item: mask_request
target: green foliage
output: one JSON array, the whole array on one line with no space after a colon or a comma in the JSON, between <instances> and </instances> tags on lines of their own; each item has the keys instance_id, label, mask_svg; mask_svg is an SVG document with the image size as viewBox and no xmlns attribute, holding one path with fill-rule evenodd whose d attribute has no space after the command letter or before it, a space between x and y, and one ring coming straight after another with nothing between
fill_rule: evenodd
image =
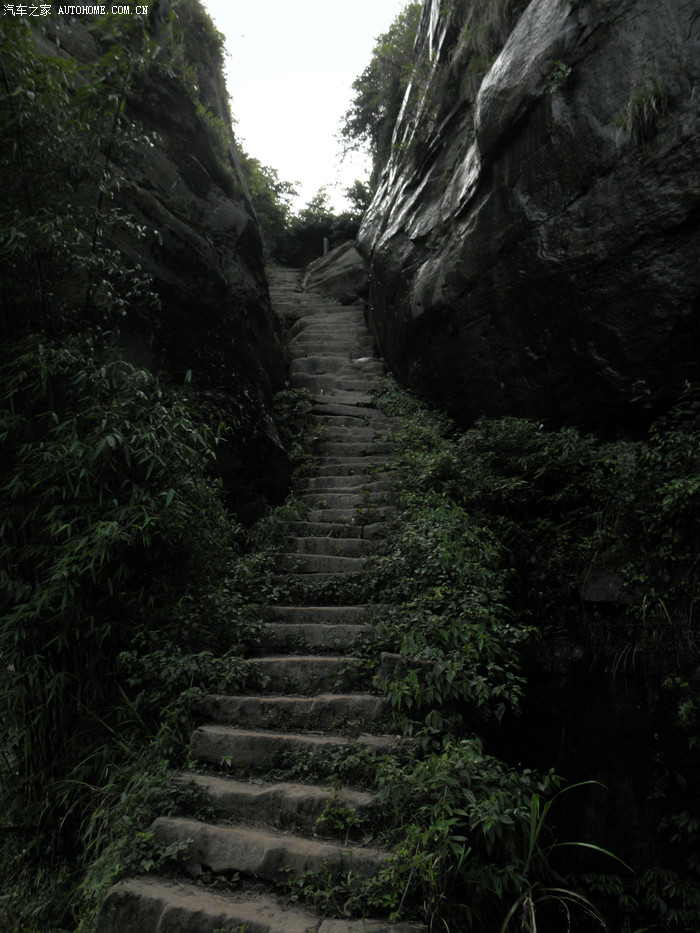
<instances>
[{"instance_id":1,"label":"green foliage","mask_svg":"<svg viewBox=\"0 0 700 933\"><path fill-rule=\"evenodd\" d=\"M627 136L642 145L652 139L657 131L659 121L667 111L669 104L667 87L654 67L645 83L633 89L627 102L616 123Z\"/></svg>"},{"instance_id":2,"label":"green foliage","mask_svg":"<svg viewBox=\"0 0 700 933\"><path fill-rule=\"evenodd\" d=\"M280 256L287 265L301 267L323 256L324 239L328 239L331 248L356 237L362 214L348 210L336 215L331 208L329 196L325 188L321 188L311 199L305 207L290 217L287 226L285 244Z\"/></svg>"},{"instance_id":3,"label":"green foliage","mask_svg":"<svg viewBox=\"0 0 700 933\"><path fill-rule=\"evenodd\" d=\"M296 193L293 183L281 181L276 170L268 166L264 166L257 160L244 153L240 153L246 179L256 213L267 260L276 260L283 250L286 234L292 211L291 203Z\"/></svg>"},{"instance_id":4,"label":"green foliage","mask_svg":"<svg viewBox=\"0 0 700 933\"><path fill-rule=\"evenodd\" d=\"M471 719L502 717L507 708L517 709L523 683L518 671L518 649L531 634L530 628L513 626L508 620L505 605L505 579L498 542L488 530L474 521L464 510L444 498L409 497L399 516L397 528L387 537L387 553L374 563L383 598L394 603L378 626L378 638L397 647L406 661L387 690L396 710L423 716L432 710L426 721L441 733L443 726L441 710L460 711L468 707Z\"/></svg>"},{"instance_id":5,"label":"green foliage","mask_svg":"<svg viewBox=\"0 0 700 933\"><path fill-rule=\"evenodd\" d=\"M557 850L558 877L551 870L553 850L543 843L519 856L527 871L511 866L508 889L501 889L501 909L484 928L538 928L577 916L602 926L601 914L619 918L622 929L652 928L660 922L678 933L690 933L697 914L697 813L686 803L698 794L698 637L694 611L697 583L700 401L690 386L670 413L656 421L643 441L604 442L567 427L553 432L521 418L483 419L464 432L389 383L379 404L404 423L394 434L399 452L393 465L400 489L399 514L376 561L373 600L402 600L399 610L383 609L379 617L380 647L398 646L403 658L387 687L395 706L413 717L404 724L422 738L426 753L419 766L443 776L450 765L433 761L436 740L453 744L467 726L493 736L489 721L516 712L528 688L519 666L522 648L539 632L546 639L566 637L589 647L594 668L613 677L633 678L643 689L664 740L650 766L658 830L658 864L643 866L639 876L616 873L611 862L606 875L565 876L563 850ZM480 921L466 911L484 897L486 917L496 904L485 893L490 862L478 854L472 866L477 874L465 906L456 906L457 894L448 894L467 837L463 822L450 829L447 817L433 833L407 828L405 815L397 821L417 849L404 872L405 902L428 895L409 893L417 877L429 889L435 924L446 923L463 930ZM601 611L581 597L597 573L613 574L619 582L618 602ZM551 819L545 791L536 790L518 820L535 828L529 839L539 840L542 818ZM414 792L421 779L406 767L397 783L432 809L438 796ZM602 858L605 851L588 844L582 848ZM440 844L453 855L439 858ZM462 910L450 922L450 909Z\"/></svg>"},{"instance_id":6,"label":"green foliage","mask_svg":"<svg viewBox=\"0 0 700 933\"><path fill-rule=\"evenodd\" d=\"M218 399L127 364L120 350L121 330L145 323L149 333L159 298L147 276L113 244L138 241L152 234L117 203L124 172L154 144L129 113L136 89L155 79L176 82L190 97L201 120L220 140L223 160L228 138L226 115L216 111L208 90L221 59L221 40L197 0L180 0L173 14L154 24L137 17L104 16L86 21L101 53L96 61L79 64L67 57L40 52L38 19L9 17L0 35L0 157L6 186L0 211L1 323L4 365L0 378L0 438L2 443L0 573L0 715L3 725L0 760L3 848L0 854L7 895L0 900L0 925L9 931L77 929L108 883L129 866L143 872L177 853L153 851L147 828L155 814L170 809L170 768L183 763L192 707L202 689L244 683L248 672L240 656L256 637L256 615L244 593L259 558L242 554L246 536L225 509L214 473L214 447L222 435L235 444L238 421L223 425ZM241 396L225 403L238 417L249 400Z\"/></svg>"},{"instance_id":7,"label":"green foliage","mask_svg":"<svg viewBox=\"0 0 700 933\"><path fill-rule=\"evenodd\" d=\"M5 721L14 740L7 750L17 769L17 804L27 807L36 797L36 785L63 775L93 732L93 717L114 689L113 668L116 655L146 625L162 628L170 623L158 615L211 567L222 567L230 555L226 543L229 524L206 472L211 453L206 437L176 396L163 390L151 374L133 370L117 357L97 356L94 347L84 341L59 347L28 339L3 371L0 433L6 452L4 481L0 493L3 513L1 650L7 661L2 673Z\"/></svg>"},{"instance_id":8,"label":"green foliage","mask_svg":"<svg viewBox=\"0 0 700 933\"><path fill-rule=\"evenodd\" d=\"M401 108L405 92L413 72L413 48L420 18L422 5L416 1L406 5L393 22L388 31L377 38L369 65L353 82L354 100L343 118L340 133L347 150L367 149L372 159L373 167L372 177L375 183L381 169L386 163L390 154L393 129Z\"/></svg>"}]
</instances>

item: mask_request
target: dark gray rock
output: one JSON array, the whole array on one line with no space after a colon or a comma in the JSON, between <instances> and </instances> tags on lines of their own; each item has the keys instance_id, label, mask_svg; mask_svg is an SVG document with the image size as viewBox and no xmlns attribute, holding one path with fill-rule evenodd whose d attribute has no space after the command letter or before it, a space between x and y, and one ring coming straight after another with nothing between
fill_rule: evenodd
<instances>
[{"instance_id":1,"label":"dark gray rock","mask_svg":"<svg viewBox=\"0 0 700 933\"><path fill-rule=\"evenodd\" d=\"M204 389L226 422L237 425L236 443L224 440L217 449L218 471L232 507L245 521L259 516L268 501L281 501L288 490L289 464L268 411L272 392L284 385L285 367L278 322L271 310L259 230L232 133L223 74L211 63L196 62L197 91L188 90L172 71L154 66L139 70L130 86L123 119L140 129L140 142L121 153L115 147L108 173L119 178L115 199L134 221L107 232L99 247L119 250L121 264L151 279L161 305L155 312L129 311L119 328L124 356L134 365L167 372L180 384L188 370L199 388ZM104 56L108 42L92 35L87 19L52 17L47 38L41 41L47 54L62 54L85 63ZM169 48L166 4L154 7L147 26L155 41ZM97 197L93 191L77 192L77 200L89 205Z\"/></svg>"},{"instance_id":2,"label":"dark gray rock","mask_svg":"<svg viewBox=\"0 0 700 933\"><path fill-rule=\"evenodd\" d=\"M310 264L303 281L303 288L308 291L315 291L344 305L353 304L366 298L368 289L368 279L366 265L353 240L332 250L325 256Z\"/></svg>"},{"instance_id":3,"label":"dark gray rock","mask_svg":"<svg viewBox=\"0 0 700 933\"><path fill-rule=\"evenodd\" d=\"M396 129L394 152L360 232L358 245L370 264L370 322L384 357L400 378L444 405L463 424L482 414L528 416L552 424L569 422L594 430L634 425L641 416L630 403L635 382L644 379L659 406L672 399L683 381L700 377L700 110L695 89L700 78L700 23L697 0L660 4L651 0L532 0L482 83L473 106L465 77L471 62L459 59L457 6L426 0L418 45L433 52L428 80L415 81Z\"/></svg>"}]
</instances>

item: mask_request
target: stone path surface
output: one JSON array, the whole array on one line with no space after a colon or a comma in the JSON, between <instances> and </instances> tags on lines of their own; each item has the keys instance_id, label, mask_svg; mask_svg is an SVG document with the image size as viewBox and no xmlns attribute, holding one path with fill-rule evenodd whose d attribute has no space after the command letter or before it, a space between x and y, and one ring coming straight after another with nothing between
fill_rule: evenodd
<instances>
[{"instance_id":1,"label":"stone path surface","mask_svg":"<svg viewBox=\"0 0 700 933\"><path fill-rule=\"evenodd\" d=\"M372 679L351 652L371 625L371 608L363 605L322 605L313 594L314 584L347 580L361 570L381 523L393 508L391 486L385 467L392 450L389 419L374 407L374 391L383 372L359 306L344 307L300 291L297 271L272 270L270 280L273 305L287 326L290 385L309 388L313 396L311 421L323 429L318 443L319 463L296 490L309 509L304 521L290 522L277 568L278 585L296 598L263 609L262 655L253 662L258 688L249 695L208 696L201 707L203 722L192 734L192 751L203 772L181 775L180 784L197 789L209 805L210 818L162 817L151 827L159 843L187 845L189 878L130 878L112 887L100 912L97 933L312 933L422 933L422 925L390 922L380 918L354 921L322 916L284 899L277 884L309 872L340 881L374 876L390 854L367 839L335 838L317 822L330 802L356 814L376 814L376 801L366 790L273 778L271 774L289 761L304 763L313 774L323 774L324 759L343 750L370 748L382 753L396 749L402 739L382 731L381 724L390 721L388 703L372 689ZM239 877L242 882L231 891L211 885L212 879ZM231 764L222 774L222 761Z\"/></svg>"}]
</instances>

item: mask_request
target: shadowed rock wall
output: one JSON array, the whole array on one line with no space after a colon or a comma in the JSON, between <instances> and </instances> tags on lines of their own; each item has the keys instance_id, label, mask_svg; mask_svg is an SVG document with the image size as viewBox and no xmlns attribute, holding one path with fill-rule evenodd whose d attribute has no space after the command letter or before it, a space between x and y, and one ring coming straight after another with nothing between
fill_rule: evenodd
<instances>
[{"instance_id":1,"label":"shadowed rock wall","mask_svg":"<svg viewBox=\"0 0 700 933\"><path fill-rule=\"evenodd\" d=\"M463 424L481 415L516 415L603 431L634 426L646 416L630 404L636 381L645 380L658 407L670 400L684 381L700 377L700 129L700 18L697 0L531 0L476 93L469 87L470 59L464 54L463 4L426 0L417 43L419 66L394 134L394 152L360 232L359 243L370 264L370 321L383 353L402 381L444 405Z\"/></svg>"},{"instance_id":2,"label":"shadowed rock wall","mask_svg":"<svg viewBox=\"0 0 700 933\"><path fill-rule=\"evenodd\" d=\"M270 305L259 229L232 134L223 75L218 67L204 60L189 64L192 87L188 89L174 70L157 64L141 69L131 83L123 118L138 127L142 138L123 155L112 151L109 174L118 180L116 202L130 212L135 224L106 232L104 246L118 249L123 263L150 276L160 301L159 311L150 315L127 314L119 328L125 357L135 365L166 371L179 382L188 371L237 433L236 443L222 442L216 455L232 505L245 520L258 514L265 501L280 499L286 492L290 469L267 409L273 391L284 384L285 369L277 322ZM99 60L110 44L91 28L87 17L53 17L44 50L71 56L82 62ZM168 3L157 5L144 28L172 55ZM197 27L203 49L215 34L200 5L192 2Z\"/></svg>"}]
</instances>

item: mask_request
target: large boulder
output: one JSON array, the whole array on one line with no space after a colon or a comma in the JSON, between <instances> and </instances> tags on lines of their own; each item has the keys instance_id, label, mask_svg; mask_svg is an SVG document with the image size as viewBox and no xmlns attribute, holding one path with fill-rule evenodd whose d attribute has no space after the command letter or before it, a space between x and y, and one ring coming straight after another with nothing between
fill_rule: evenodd
<instances>
[{"instance_id":1,"label":"large boulder","mask_svg":"<svg viewBox=\"0 0 700 933\"><path fill-rule=\"evenodd\" d=\"M530 416L552 425L566 422L602 431L635 426L645 415L630 401L640 389L660 407L673 398L684 381L700 378L700 109L696 90L700 77L700 23L697 0L660 3L650 0L531 0L475 94L470 84L473 62L463 56L465 30L457 19L461 6L426 0L416 49L421 63L395 130L393 155L360 231L359 244L370 265L370 320L382 352L399 377L442 404L463 424L482 414Z\"/></svg>"},{"instance_id":2,"label":"large boulder","mask_svg":"<svg viewBox=\"0 0 700 933\"><path fill-rule=\"evenodd\" d=\"M305 290L316 291L344 305L353 304L366 298L368 290L368 278L366 264L357 249L354 241L349 241L332 250L325 256L311 263L308 267L302 284Z\"/></svg>"}]
</instances>

